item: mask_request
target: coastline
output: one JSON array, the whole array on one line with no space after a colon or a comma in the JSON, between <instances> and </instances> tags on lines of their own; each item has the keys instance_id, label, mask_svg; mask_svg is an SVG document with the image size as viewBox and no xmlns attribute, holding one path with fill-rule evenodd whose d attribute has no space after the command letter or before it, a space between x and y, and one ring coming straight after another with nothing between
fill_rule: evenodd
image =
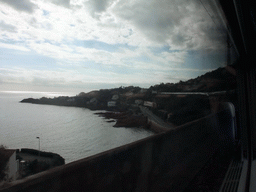
<instances>
[{"instance_id":1,"label":"coastline","mask_svg":"<svg viewBox=\"0 0 256 192\"><path fill-rule=\"evenodd\" d=\"M95 112L94 114L100 116L98 117L103 117L108 120L105 122L115 122L115 124L113 127L119 128L117 127L134 128L136 127L151 131L155 133L159 133L168 131L169 129L166 128L149 119L149 118L141 113L141 111L138 106L121 106L121 105L113 107L108 107L105 105L94 105L80 106L78 105L74 102L66 102L72 98L68 97L62 97L66 99L64 100L63 98L62 102L57 102L57 98L52 99L48 98L38 99L30 98L24 99L19 102L24 103L38 104L49 105L63 106L76 107L80 107L87 108L93 111L100 110L104 110L107 112Z\"/></svg>"},{"instance_id":2,"label":"coastline","mask_svg":"<svg viewBox=\"0 0 256 192\"><path fill-rule=\"evenodd\" d=\"M79 105L75 102L67 102L72 98L68 97L63 97L62 102L58 102L58 98L51 99L49 98L44 98L38 99L30 98L24 99L19 102L24 103L39 104L48 105L65 106L74 107L78 107L87 108L93 111L99 110L103 110L107 112L95 112L94 114L104 118L107 119L107 122L114 122L115 120L115 125L112 127L116 127L135 128L135 127L140 128L151 131L155 133L158 133L163 132L168 130L165 128L149 120L148 117L144 116L138 106L120 105L113 107L108 107L107 105L101 104L96 104L98 105L93 104L84 106L80 105Z\"/></svg>"},{"instance_id":3,"label":"coastline","mask_svg":"<svg viewBox=\"0 0 256 192\"><path fill-rule=\"evenodd\" d=\"M93 113L95 114L106 119L114 119L115 123L116 122L114 126L112 127L125 127L129 128L134 127L143 128L141 129L149 130L155 133L159 133L168 131L169 129L166 128L158 124L151 120L147 117L142 114L138 114L136 115L131 112L112 112L106 111L108 112L103 112ZM111 121L113 120L108 120Z\"/></svg>"}]
</instances>

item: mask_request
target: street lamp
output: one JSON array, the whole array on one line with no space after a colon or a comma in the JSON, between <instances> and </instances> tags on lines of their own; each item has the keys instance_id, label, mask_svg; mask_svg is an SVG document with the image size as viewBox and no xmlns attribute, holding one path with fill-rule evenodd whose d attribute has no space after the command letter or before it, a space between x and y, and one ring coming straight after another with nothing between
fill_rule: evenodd
<instances>
[{"instance_id":1,"label":"street lamp","mask_svg":"<svg viewBox=\"0 0 256 192\"><path fill-rule=\"evenodd\" d=\"M40 156L40 137L36 137L38 140L39 138L39 158Z\"/></svg>"}]
</instances>

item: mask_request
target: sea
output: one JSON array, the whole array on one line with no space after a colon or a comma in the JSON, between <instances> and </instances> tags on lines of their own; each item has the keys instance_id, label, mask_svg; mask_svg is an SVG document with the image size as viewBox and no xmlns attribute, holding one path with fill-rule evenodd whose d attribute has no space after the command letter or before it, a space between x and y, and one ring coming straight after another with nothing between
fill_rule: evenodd
<instances>
[{"instance_id":1,"label":"sea","mask_svg":"<svg viewBox=\"0 0 256 192\"><path fill-rule=\"evenodd\" d=\"M107 150L133 142L153 135L152 132L138 128L114 128L113 126L116 122L107 122L107 120L94 114L94 113L100 111L93 111L85 108L32 104L19 102L25 98L33 98L67 96L75 96L75 93L55 92L42 92L20 91L0 91L0 145L3 145L10 149L18 149L25 148L40 149L42 151L57 153L65 159L65 163L69 163L80 159L94 155Z\"/></svg>"}]
</instances>

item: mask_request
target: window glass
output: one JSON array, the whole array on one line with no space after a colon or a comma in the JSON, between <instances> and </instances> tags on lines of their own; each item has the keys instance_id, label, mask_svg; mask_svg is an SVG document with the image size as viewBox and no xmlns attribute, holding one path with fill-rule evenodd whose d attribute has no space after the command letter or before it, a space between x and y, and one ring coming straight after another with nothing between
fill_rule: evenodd
<instances>
[{"instance_id":1,"label":"window glass","mask_svg":"<svg viewBox=\"0 0 256 192\"><path fill-rule=\"evenodd\" d=\"M236 62L239 56L221 8L215 1L187 0L138 0L134 1L118 0L46 0L34 0L16 1L0 0L0 117L1 123L0 143L8 148L31 148L60 154L69 163L142 139L172 130L182 129L189 123L209 119L209 125L213 126L223 145L235 145L239 137L234 115L237 109L236 84ZM37 100L29 99L24 103L18 103L25 98L33 98ZM27 103L46 104L51 105L31 105ZM227 164L220 172L224 175ZM96 116L93 110L100 110ZM178 149L175 153L181 153Z\"/></svg>"}]
</instances>

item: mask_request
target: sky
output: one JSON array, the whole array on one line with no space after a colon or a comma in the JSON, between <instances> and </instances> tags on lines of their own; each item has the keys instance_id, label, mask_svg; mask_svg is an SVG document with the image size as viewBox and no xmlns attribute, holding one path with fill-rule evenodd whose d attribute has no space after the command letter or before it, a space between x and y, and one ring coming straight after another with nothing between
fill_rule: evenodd
<instances>
[{"instance_id":1,"label":"sky","mask_svg":"<svg viewBox=\"0 0 256 192\"><path fill-rule=\"evenodd\" d=\"M158 83L173 83L190 79L225 65L226 33L211 2L206 0L123 0L0 0L0 90L35 91L87 91L97 89L113 88L132 85L147 88Z\"/></svg>"}]
</instances>

